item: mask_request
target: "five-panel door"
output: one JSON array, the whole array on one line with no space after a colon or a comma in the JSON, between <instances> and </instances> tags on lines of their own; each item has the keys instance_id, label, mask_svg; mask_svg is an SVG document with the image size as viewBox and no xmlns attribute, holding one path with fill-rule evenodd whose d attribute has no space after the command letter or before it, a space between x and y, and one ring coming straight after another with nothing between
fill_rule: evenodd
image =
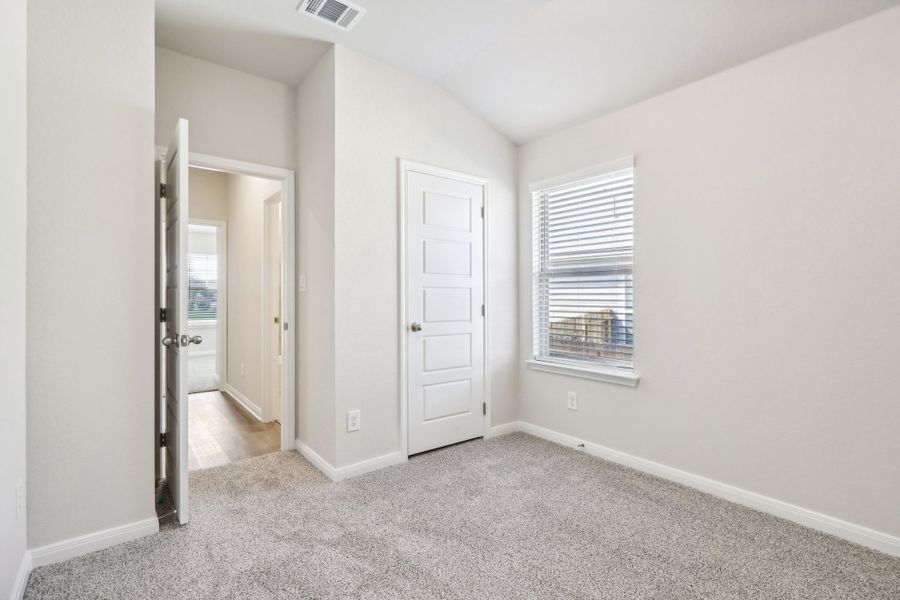
<instances>
[{"instance_id":1,"label":"five-panel door","mask_svg":"<svg viewBox=\"0 0 900 600\"><path fill-rule=\"evenodd\" d=\"M466 180L411 170L406 170L407 205L407 332L408 452L413 454L482 436L484 432L484 320L483 225L484 185Z\"/></svg>"}]
</instances>

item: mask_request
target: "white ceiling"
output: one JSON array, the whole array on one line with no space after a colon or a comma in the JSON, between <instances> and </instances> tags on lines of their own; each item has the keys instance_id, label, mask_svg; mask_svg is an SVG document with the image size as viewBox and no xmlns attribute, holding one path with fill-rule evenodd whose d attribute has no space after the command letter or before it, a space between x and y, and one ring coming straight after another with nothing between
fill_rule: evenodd
<instances>
[{"instance_id":1,"label":"white ceiling","mask_svg":"<svg viewBox=\"0 0 900 600\"><path fill-rule=\"evenodd\" d=\"M291 84L299 83L331 43L339 43L430 80L436 80L498 38L501 33L545 3L546 0L349 0L368 10L351 31L344 31L314 17L299 13L296 9L301 0L156 0L157 44L163 47Z\"/></svg>"},{"instance_id":2,"label":"white ceiling","mask_svg":"<svg viewBox=\"0 0 900 600\"><path fill-rule=\"evenodd\" d=\"M349 33L295 11L299 0L157 0L157 45L286 83L297 84L328 48L328 43L339 43L440 84L512 140L521 143L597 115L607 113L892 6L899 0L355 0L369 11Z\"/></svg>"}]
</instances>

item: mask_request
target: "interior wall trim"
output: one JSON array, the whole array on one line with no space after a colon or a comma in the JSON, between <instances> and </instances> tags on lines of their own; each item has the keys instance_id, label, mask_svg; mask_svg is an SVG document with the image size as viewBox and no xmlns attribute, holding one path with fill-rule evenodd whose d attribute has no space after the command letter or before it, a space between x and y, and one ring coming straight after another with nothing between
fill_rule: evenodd
<instances>
[{"instance_id":1,"label":"interior wall trim","mask_svg":"<svg viewBox=\"0 0 900 600\"><path fill-rule=\"evenodd\" d=\"M230 384L228 382L221 384L221 391L231 397L255 418L259 421L263 421L263 413L261 408Z\"/></svg>"},{"instance_id":2,"label":"interior wall trim","mask_svg":"<svg viewBox=\"0 0 900 600\"><path fill-rule=\"evenodd\" d=\"M662 478L682 484L712 495L846 540L900 558L900 537L866 527L783 501L623 452L523 421L519 421L515 424L506 424L493 428L503 432L498 434L519 431Z\"/></svg>"},{"instance_id":3,"label":"interior wall trim","mask_svg":"<svg viewBox=\"0 0 900 600\"><path fill-rule=\"evenodd\" d=\"M332 481L339 481L408 461L402 452L397 451L341 467L336 467L332 465L307 445L300 440L296 440L296 450Z\"/></svg>"},{"instance_id":4,"label":"interior wall trim","mask_svg":"<svg viewBox=\"0 0 900 600\"><path fill-rule=\"evenodd\" d=\"M23 555L10 594L10 600L22 600L26 590L28 581L32 568L32 559L30 551L26 550Z\"/></svg>"},{"instance_id":5,"label":"interior wall trim","mask_svg":"<svg viewBox=\"0 0 900 600\"><path fill-rule=\"evenodd\" d=\"M159 529L158 519L154 517L87 534L39 547L30 549L32 568L52 564L146 536L158 533Z\"/></svg>"}]
</instances>

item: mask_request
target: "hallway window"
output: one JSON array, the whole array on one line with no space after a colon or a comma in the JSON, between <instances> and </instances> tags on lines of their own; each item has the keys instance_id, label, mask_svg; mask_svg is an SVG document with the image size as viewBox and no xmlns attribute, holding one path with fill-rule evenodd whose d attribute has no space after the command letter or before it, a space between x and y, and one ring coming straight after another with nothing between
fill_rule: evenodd
<instances>
[{"instance_id":1,"label":"hallway window","mask_svg":"<svg viewBox=\"0 0 900 600\"><path fill-rule=\"evenodd\" d=\"M188 292L188 320L213 320L217 319L218 293L218 258L216 254L198 253L191 252L188 256L188 275L189 279Z\"/></svg>"},{"instance_id":2,"label":"hallway window","mask_svg":"<svg viewBox=\"0 0 900 600\"><path fill-rule=\"evenodd\" d=\"M188 332L190 336L201 336L201 344L191 344L189 350L188 373L188 389L190 393L218 390L223 366L219 351L220 335L224 336L224 309L224 278L220 281L220 268L225 266L224 257L218 254L224 250L220 226L193 222L189 226L188 255L188 293L187 298Z\"/></svg>"}]
</instances>

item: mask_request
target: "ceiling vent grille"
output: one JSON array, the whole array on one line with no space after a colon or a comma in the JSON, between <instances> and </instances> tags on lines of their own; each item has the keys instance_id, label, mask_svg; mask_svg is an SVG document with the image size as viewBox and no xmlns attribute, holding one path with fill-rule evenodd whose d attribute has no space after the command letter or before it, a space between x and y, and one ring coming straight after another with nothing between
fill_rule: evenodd
<instances>
[{"instance_id":1,"label":"ceiling vent grille","mask_svg":"<svg viewBox=\"0 0 900 600\"><path fill-rule=\"evenodd\" d=\"M360 19L365 13L365 9L337 0L303 0L298 7L298 11L315 16L328 22L335 26L345 30L350 30Z\"/></svg>"}]
</instances>

